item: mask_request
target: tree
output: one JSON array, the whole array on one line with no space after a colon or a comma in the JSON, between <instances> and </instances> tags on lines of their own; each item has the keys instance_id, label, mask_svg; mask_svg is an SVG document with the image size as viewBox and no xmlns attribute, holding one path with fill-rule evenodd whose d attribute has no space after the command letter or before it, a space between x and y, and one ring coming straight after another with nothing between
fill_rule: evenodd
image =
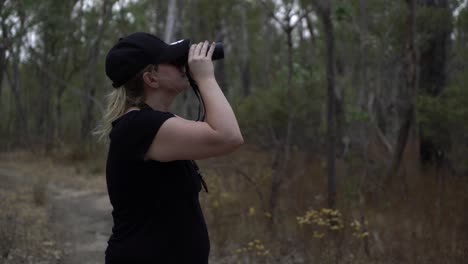
<instances>
[{"instance_id":1,"label":"tree","mask_svg":"<svg viewBox=\"0 0 468 264\"><path fill-rule=\"evenodd\" d=\"M174 34L175 28L175 24L177 16L176 0L171 0L169 1L168 2L168 8L166 20L164 37L164 41L168 43L172 42Z\"/></svg>"},{"instance_id":2,"label":"tree","mask_svg":"<svg viewBox=\"0 0 468 264\"><path fill-rule=\"evenodd\" d=\"M103 0L99 16L95 21L99 21L94 37L89 45L87 54L88 62L86 67L83 86L84 90L82 99L83 101L83 112L81 126L81 138L84 140L89 137L92 126L94 123L94 102L90 99L95 96L97 87L97 68L99 56L101 49L101 44L103 40L105 31L109 22L112 17L112 7L116 0Z\"/></svg>"},{"instance_id":3,"label":"tree","mask_svg":"<svg viewBox=\"0 0 468 264\"><path fill-rule=\"evenodd\" d=\"M416 34L416 5L415 0L406 0L408 11L406 19L406 35L405 44L406 48L404 60L404 69L403 73L405 82L399 98L401 105L399 112L400 119L401 121L398 132L395 150L386 176L386 182L387 184L391 183L393 176L397 173L401 163L402 157L408 141L410 130L414 124L416 116L415 101L417 93L416 73L417 67L417 58L415 42Z\"/></svg>"},{"instance_id":4,"label":"tree","mask_svg":"<svg viewBox=\"0 0 468 264\"><path fill-rule=\"evenodd\" d=\"M10 65L10 72L7 68L1 70L0 74L6 73L7 79L14 99L16 114L14 131L16 131L17 135L16 141L20 144L28 144L29 140L24 99L21 82L22 81L21 74L20 56L22 41L24 37L27 26L25 20L26 20L24 6L22 3L14 3L8 2L8 4L2 3L5 4L2 8L2 19L1 24L3 45L2 56L5 56L4 52L8 51L9 55L7 59L3 57L3 65L8 65L7 61ZM11 22L7 23L7 18L10 18L15 15L18 18L19 22L15 27Z\"/></svg>"},{"instance_id":5,"label":"tree","mask_svg":"<svg viewBox=\"0 0 468 264\"><path fill-rule=\"evenodd\" d=\"M276 214L277 208L277 202L280 194L279 190L283 180L288 170L288 165L290 157L291 147L291 140L293 129L293 119L295 114L294 105L294 93L295 85L293 81L293 47L292 32L303 18L309 14L307 10L299 11L295 10L297 6L296 1L283 3L286 9L284 17L280 17L274 12L275 8L270 7L264 0L262 3L269 12L271 18L276 22L286 35L287 51L287 91L286 95L287 107L287 119L285 137L281 140L281 144L276 148L272 167L274 172L273 171L271 182L271 189L269 205L269 210L273 216L273 221L278 221L278 215ZM298 16L297 20L293 22L293 17Z\"/></svg>"},{"instance_id":6,"label":"tree","mask_svg":"<svg viewBox=\"0 0 468 264\"><path fill-rule=\"evenodd\" d=\"M323 25L326 49L325 63L326 67L327 93L327 154L328 188L328 208L335 208L336 202L336 171L335 167L336 149L336 111L335 76L335 55L334 30L331 15L332 4L331 1L315 1L314 3Z\"/></svg>"}]
</instances>

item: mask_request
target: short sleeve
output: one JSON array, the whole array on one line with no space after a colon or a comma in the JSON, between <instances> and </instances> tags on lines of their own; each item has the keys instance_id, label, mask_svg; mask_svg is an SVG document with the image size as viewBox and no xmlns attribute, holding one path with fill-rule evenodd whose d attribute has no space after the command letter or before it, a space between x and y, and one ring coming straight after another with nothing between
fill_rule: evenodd
<instances>
[{"instance_id":1,"label":"short sleeve","mask_svg":"<svg viewBox=\"0 0 468 264\"><path fill-rule=\"evenodd\" d=\"M121 120L116 124L115 124L113 129L116 130L114 136L115 141L114 143L119 145L120 152L128 158L138 160L142 160L152 143L157 133L164 122L168 119L174 117L174 113L157 111L150 109L141 109L141 110L128 113L130 115Z\"/></svg>"}]
</instances>

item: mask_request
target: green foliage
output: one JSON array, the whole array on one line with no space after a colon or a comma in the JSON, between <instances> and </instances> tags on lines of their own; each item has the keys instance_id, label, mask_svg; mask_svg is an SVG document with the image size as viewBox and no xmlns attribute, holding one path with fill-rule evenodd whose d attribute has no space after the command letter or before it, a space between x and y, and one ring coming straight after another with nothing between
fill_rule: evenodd
<instances>
[{"instance_id":1,"label":"green foliage","mask_svg":"<svg viewBox=\"0 0 468 264\"><path fill-rule=\"evenodd\" d=\"M258 143L266 146L270 146L284 139L286 135L286 126L288 118L287 79L287 68L284 64L283 67L275 74L276 80L271 87L265 88L257 88L253 94L246 98L240 100L235 104L240 124L246 137L252 140L252 143ZM298 64L293 64L293 87L291 87L293 95L291 99L292 105L291 112L292 110L293 127L297 127L300 129L293 129L293 143L297 143L302 147L307 147L303 143L308 140L317 141L317 136L324 133L322 121L320 115L323 110L324 90L320 88L325 87L320 77L320 73L303 68Z\"/></svg>"},{"instance_id":2,"label":"green foliage","mask_svg":"<svg viewBox=\"0 0 468 264\"><path fill-rule=\"evenodd\" d=\"M354 121L369 122L370 120L369 114L365 111L362 110L357 107L353 106L349 106L351 107L346 112L346 122L349 123Z\"/></svg>"},{"instance_id":3,"label":"green foliage","mask_svg":"<svg viewBox=\"0 0 468 264\"><path fill-rule=\"evenodd\" d=\"M468 143L468 125L466 121L468 119L468 92L464 87L458 86L451 86L439 97L426 96L422 95L418 97L417 105L418 115L418 122L423 132L423 136L429 139L440 147L449 150L453 147L457 147L459 144Z\"/></svg>"},{"instance_id":4,"label":"green foliage","mask_svg":"<svg viewBox=\"0 0 468 264\"><path fill-rule=\"evenodd\" d=\"M276 87L268 89L259 90L250 96L244 99L236 108L238 111L238 119L246 137L252 139L257 142L262 142L265 137L269 139L263 144L267 145L272 144L277 140L279 136L284 136L284 125L286 122L287 117L285 95L285 91Z\"/></svg>"},{"instance_id":5,"label":"green foliage","mask_svg":"<svg viewBox=\"0 0 468 264\"><path fill-rule=\"evenodd\" d=\"M417 22L418 36L417 41L420 46L421 50L427 49L426 45L430 42L427 41L446 32L451 32L453 18L449 10L441 8L429 7L420 7L417 11L416 24Z\"/></svg>"},{"instance_id":6,"label":"green foliage","mask_svg":"<svg viewBox=\"0 0 468 264\"><path fill-rule=\"evenodd\" d=\"M348 22L351 20L352 16L353 1L347 1L339 0L341 1L336 1L335 6L334 15L336 20L340 22Z\"/></svg>"}]
</instances>

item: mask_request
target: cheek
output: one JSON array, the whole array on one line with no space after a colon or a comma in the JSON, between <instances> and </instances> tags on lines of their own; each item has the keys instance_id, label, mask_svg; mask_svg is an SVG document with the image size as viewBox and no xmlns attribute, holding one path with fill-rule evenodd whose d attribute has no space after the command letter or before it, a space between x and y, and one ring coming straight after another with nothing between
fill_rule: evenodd
<instances>
[{"instance_id":1,"label":"cheek","mask_svg":"<svg viewBox=\"0 0 468 264\"><path fill-rule=\"evenodd\" d=\"M160 79L158 83L159 85L159 87L163 88L168 87L166 86L170 83L165 79Z\"/></svg>"}]
</instances>

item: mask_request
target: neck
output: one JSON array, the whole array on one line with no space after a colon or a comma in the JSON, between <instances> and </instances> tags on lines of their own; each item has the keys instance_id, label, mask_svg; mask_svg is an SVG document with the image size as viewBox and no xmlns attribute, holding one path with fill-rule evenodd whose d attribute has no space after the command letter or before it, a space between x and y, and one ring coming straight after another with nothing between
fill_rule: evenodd
<instances>
[{"instance_id":1,"label":"neck","mask_svg":"<svg viewBox=\"0 0 468 264\"><path fill-rule=\"evenodd\" d=\"M165 112L168 112L172 103L177 95L178 94L173 94L162 91L158 89L151 94L146 97L145 103L151 107L154 110Z\"/></svg>"}]
</instances>

